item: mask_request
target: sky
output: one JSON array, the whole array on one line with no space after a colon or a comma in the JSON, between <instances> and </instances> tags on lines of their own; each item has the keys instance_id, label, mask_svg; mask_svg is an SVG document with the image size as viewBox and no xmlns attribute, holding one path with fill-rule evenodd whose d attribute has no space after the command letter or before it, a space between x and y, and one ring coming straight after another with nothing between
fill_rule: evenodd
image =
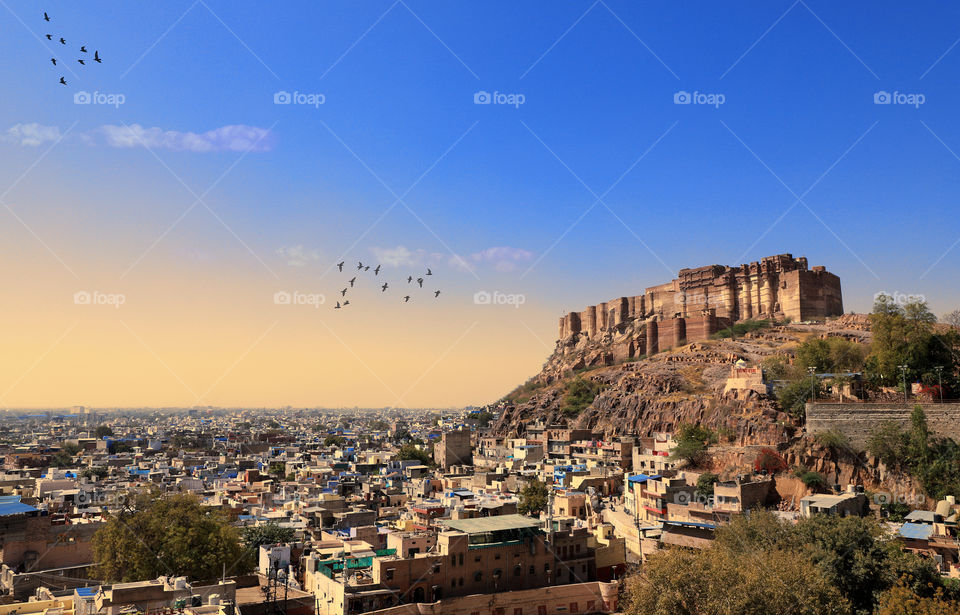
<instances>
[{"instance_id":1,"label":"sky","mask_svg":"<svg viewBox=\"0 0 960 615\"><path fill-rule=\"evenodd\" d=\"M553 348L561 314L671 280L682 267L746 263L781 252L803 257L841 276L846 311L869 311L875 293L924 296L937 314L958 308L960 154L960 6L944 3L769 1L671 3L612 0L547 2L388 0L263 3L242 1L88 2L0 0L3 94L0 98L0 273L4 318L0 319L0 407L237 406L449 407L491 402L537 372ZM383 268L360 273L355 288L340 296L358 262ZM422 289L405 282L430 271Z\"/></svg>"}]
</instances>

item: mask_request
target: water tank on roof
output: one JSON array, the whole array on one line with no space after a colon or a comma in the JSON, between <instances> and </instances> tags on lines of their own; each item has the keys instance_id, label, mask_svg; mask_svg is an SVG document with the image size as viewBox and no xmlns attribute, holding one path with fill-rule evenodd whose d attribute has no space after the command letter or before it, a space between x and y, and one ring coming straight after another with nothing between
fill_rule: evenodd
<instances>
[{"instance_id":1,"label":"water tank on roof","mask_svg":"<svg viewBox=\"0 0 960 615\"><path fill-rule=\"evenodd\" d=\"M208 605L220 605L221 601L220 596L219 594L211 594L208 598Z\"/></svg>"},{"instance_id":2,"label":"water tank on roof","mask_svg":"<svg viewBox=\"0 0 960 615\"><path fill-rule=\"evenodd\" d=\"M179 589L177 590L185 589L187 585L187 578L182 576L183 577L176 577L173 582L174 589Z\"/></svg>"}]
</instances>

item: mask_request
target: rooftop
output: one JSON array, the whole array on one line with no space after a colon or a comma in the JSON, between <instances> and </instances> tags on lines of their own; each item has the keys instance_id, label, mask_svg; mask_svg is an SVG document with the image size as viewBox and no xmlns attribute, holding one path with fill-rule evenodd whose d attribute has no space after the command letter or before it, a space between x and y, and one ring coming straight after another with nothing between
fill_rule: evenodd
<instances>
[{"instance_id":1,"label":"rooftop","mask_svg":"<svg viewBox=\"0 0 960 615\"><path fill-rule=\"evenodd\" d=\"M470 534L532 528L537 528L541 525L538 520L516 514L480 518L453 520L440 520L441 524L451 529Z\"/></svg>"}]
</instances>

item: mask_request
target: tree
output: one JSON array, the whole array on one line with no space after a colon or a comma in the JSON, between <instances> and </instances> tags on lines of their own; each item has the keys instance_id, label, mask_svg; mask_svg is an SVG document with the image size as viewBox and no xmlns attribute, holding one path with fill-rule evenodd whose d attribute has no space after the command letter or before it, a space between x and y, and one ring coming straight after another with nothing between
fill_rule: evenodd
<instances>
[{"instance_id":1,"label":"tree","mask_svg":"<svg viewBox=\"0 0 960 615\"><path fill-rule=\"evenodd\" d=\"M675 446L670 455L670 460L683 460L693 467L699 466L706 460L708 446L718 442L717 433L707 428L696 425L683 424L679 426L674 438Z\"/></svg>"},{"instance_id":2,"label":"tree","mask_svg":"<svg viewBox=\"0 0 960 615\"><path fill-rule=\"evenodd\" d=\"M107 467L103 466L96 466L84 469L81 473L81 476L88 479L94 477L101 479L105 478L109 475L109 471Z\"/></svg>"},{"instance_id":3,"label":"tree","mask_svg":"<svg viewBox=\"0 0 960 615\"><path fill-rule=\"evenodd\" d=\"M101 439L105 437L110 437L114 435L114 431L109 426L105 425L101 425L96 428L95 432L95 436L97 439Z\"/></svg>"},{"instance_id":4,"label":"tree","mask_svg":"<svg viewBox=\"0 0 960 615\"><path fill-rule=\"evenodd\" d=\"M773 449L765 447L760 450L757 455L754 462L754 469L758 472L762 471L771 474L787 469L787 464L783 457Z\"/></svg>"},{"instance_id":5,"label":"tree","mask_svg":"<svg viewBox=\"0 0 960 615\"><path fill-rule=\"evenodd\" d=\"M268 473L272 475L280 476L284 476L286 471L286 466L285 462L281 461L274 461L269 463L268 469Z\"/></svg>"},{"instance_id":6,"label":"tree","mask_svg":"<svg viewBox=\"0 0 960 615\"><path fill-rule=\"evenodd\" d=\"M141 492L133 498L132 506L115 515L107 515L105 525L93 536L93 552L97 577L108 583L150 580L162 575L186 576L192 580L208 580L220 577L225 565L228 574L243 574L252 568L252 558L246 558L240 543L240 534L221 511L202 507L197 497L186 494L162 495L156 492Z\"/></svg>"},{"instance_id":7,"label":"tree","mask_svg":"<svg viewBox=\"0 0 960 615\"><path fill-rule=\"evenodd\" d=\"M875 613L877 615L955 615L960 612L960 601L952 600L947 598L943 589L939 588L933 596L920 596L904 584L900 584L881 594Z\"/></svg>"},{"instance_id":8,"label":"tree","mask_svg":"<svg viewBox=\"0 0 960 615\"><path fill-rule=\"evenodd\" d=\"M520 491L520 501L518 506L518 510L521 514L533 516L537 516L541 512L545 510L548 504L549 489L546 484L538 480L534 480L527 483Z\"/></svg>"},{"instance_id":9,"label":"tree","mask_svg":"<svg viewBox=\"0 0 960 615\"><path fill-rule=\"evenodd\" d=\"M409 442L401 446L398 455L400 460L419 460L423 465L432 466L434 462L433 461L431 452L421 448L413 442Z\"/></svg>"},{"instance_id":10,"label":"tree","mask_svg":"<svg viewBox=\"0 0 960 615\"><path fill-rule=\"evenodd\" d=\"M263 545L273 545L283 543L287 543L293 540L295 533L294 528L283 527L273 521L262 525L250 526L244 527L242 531L242 540L245 547L255 555L258 551L259 547Z\"/></svg>"},{"instance_id":11,"label":"tree","mask_svg":"<svg viewBox=\"0 0 960 615\"><path fill-rule=\"evenodd\" d=\"M699 476L696 487L695 494L699 499L706 501L706 499L714 495L714 486L719 478L716 474L707 472Z\"/></svg>"},{"instance_id":12,"label":"tree","mask_svg":"<svg viewBox=\"0 0 960 615\"><path fill-rule=\"evenodd\" d=\"M956 309L943 315L940 320L942 323L947 324L954 327L960 327L960 309Z\"/></svg>"},{"instance_id":13,"label":"tree","mask_svg":"<svg viewBox=\"0 0 960 615\"><path fill-rule=\"evenodd\" d=\"M815 376L808 376L789 383L780 389L778 393L778 400L782 409L786 412L797 418L803 418L805 415L805 404L820 395L821 385L819 378Z\"/></svg>"},{"instance_id":14,"label":"tree","mask_svg":"<svg viewBox=\"0 0 960 615\"><path fill-rule=\"evenodd\" d=\"M342 436L330 435L324 439L324 445L330 447L342 447L346 443L346 439Z\"/></svg>"}]
</instances>

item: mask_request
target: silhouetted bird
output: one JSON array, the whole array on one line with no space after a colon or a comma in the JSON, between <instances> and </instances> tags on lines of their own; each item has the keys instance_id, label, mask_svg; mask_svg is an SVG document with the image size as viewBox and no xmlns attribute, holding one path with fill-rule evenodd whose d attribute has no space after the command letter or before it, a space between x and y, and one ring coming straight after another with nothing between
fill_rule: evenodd
<instances>
[{"instance_id":1,"label":"silhouetted bird","mask_svg":"<svg viewBox=\"0 0 960 615\"><path fill-rule=\"evenodd\" d=\"M353 278L349 280L350 287L353 287L356 279L356 277Z\"/></svg>"},{"instance_id":2,"label":"silhouetted bird","mask_svg":"<svg viewBox=\"0 0 960 615\"><path fill-rule=\"evenodd\" d=\"M408 276L407 281L409 283L411 283L413 279L412 276Z\"/></svg>"},{"instance_id":3,"label":"silhouetted bird","mask_svg":"<svg viewBox=\"0 0 960 615\"><path fill-rule=\"evenodd\" d=\"M44 20L48 22L50 21L50 18L46 12L44 12Z\"/></svg>"},{"instance_id":4,"label":"silhouetted bird","mask_svg":"<svg viewBox=\"0 0 960 615\"><path fill-rule=\"evenodd\" d=\"M66 43L65 39L61 37L59 40L60 43L64 45L66 44Z\"/></svg>"},{"instance_id":5,"label":"silhouetted bird","mask_svg":"<svg viewBox=\"0 0 960 615\"><path fill-rule=\"evenodd\" d=\"M66 82L64 77L61 76L59 82L60 84L67 85L67 82Z\"/></svg>"},{"instance_id":6,"label":"silhouetted bird","mask_svg":"<svg viewBox=\"0 0 960 615\"><path fill-rule=\"evenodd\" d=\"M344 297L348 289L346 288L345 288L341 290L341 295Z\"/></svg>"},{"instance_id":7,"label":"silhouetted bird","mask_svg":"<svg viewBox=\"0 0 960 615\"><path fill-rule=\"evenodd\" d=\"M78 59L78 61L81 65L85 65L85 63L83 59Z\"/></svg>"},{"instance_id":8,"label":"silhouetted bird","mask_svg":"<svg viewBox=\"0 0 960 615\"><path fill-rule=\"evenodd\" d=\"M363 269L363 263L358 261L357 271Z\"/></svg>"},{"instance_id":9,"label":"silhouetted bird","mask_svg":"<svg viewBox=\"0 0 960 615\"><path fill-rule=\"evenodd\" d=\"M417 281L420 288L422 288L423 280L423 278L417 278Z\"/></svg>"},{"instance_id":10,"label":"silhouetted bird","mask_svg":"<svg viewBox=\"0 0 960 615\"><path fill-rule=\"evenodd\" d=\"M429 276L433 275L432 272L432 271L429 267L425 275Z\"/></svg>"},{"instance_id":11,"label":"silhouetted bird","mask_svg":"<svg viewBox=\"0 0 960 615\"><path fill-rule=\"evenodd\" d=\"M440 290L436 290L435 293L435 298L437 298L441 292Z\"/></svg>"},{"instance_id":12,"label":"silhouetted bird","mask_svg":"<svg viewBox=\"0 0 960 615\"><path fill-rule=\"evenodd\" d=\"M382 292L385 292L388 287L388 283L384 283L381 288L382 288Z\"/></svg>"},{"instance_id":13,"label":"silhouetted bird","mask_svg":"<svg viewBox=\"0 0 960 615\"><path fill-rule=\"evenodd\" d=\"M409 301L410 297L409 295L408 295L404 297L404 301L405 303Z\"/></svg>"},{"instance_id":14,"label":"silhouetted bird","mask_svg":"<svg viewBox=\"0 0 960 615\"><path fill-rule=\"evenodd\" d=\"M52 62L54 66L55 64L56 66L57 62L55 58L51 58L51 62Z\"/></svg>"},{"instance_id":15,"label":"silhouetted bird","mask_svg":"<svg viewBox=\"0 0 960 615\"><path fill-rule=\"evenodd\" d=\"M44 35L46 36L47 40L51 40L52 42L52 36L53 35L49 34Z\"/></svg>"},{"instance_id":16,"label":"silhouetted bird","mask_svg":"<svg viewBox=\"0 0 960 615\"><path fill-rule=\"evenodd\" d=\"M88 52L85 46L81 46L80 51L84 53L88 53Z\"/></svg>"},{"instance_id":17,"label":"silhouetted bird","mask_svg":"<svg viewBox=\"0 0 960 615\"><path fill-rule=\"evenodd\" d=\"M340 309L341 307L340 302L338 301L335 306L334 309Z\"/></svg>"},{"instance_id":18,"label":"silhouetted bird","mask_svg":"<svg viewBox=\"0 0 960 615\"><path fill-rule=\"evenodd\" d=\"M370 266L368 265L364 267L364 271L368 271L370 268Z\"/></svg>"},{"instance_id":19,"label":"silhouetted bird","mask_svg":"<svg viewBox=\"0 0 960 615\"><path fill-rule=\"evenodd\" d=\"M349 300L345 300L343 304L345 306L350 304L350 301Z\"/></svg>"},{"instance_id":20,"label":"silhouetted bird","mask_svg":"<svg viewBox=\"0 0 960 615\"><path fill-rule=\"evenodd\" d=\"M94 61L98 63L102 63L102 61L98 54L98 51L95 51L94 60Z\"/></svg>"},{"instance_id":21,"label":"silhouetted bird","mask_svg":"<svg viewBox=\"0 0 960 615\"><path fill-rule=\"evenodd\" d=\"M377 274L378 276L380 269L381 271L381 266L378 264L374 271L376 276Z\"/></svg>"},{"instance_id":22,"label":"silhouetted bird","mask_svg":"<svg viewBox=\"0 0 960 615\"><path fill-rule=\"evenodd\" d=\"M342 260L341 262L337 264L337 266L340 272L342 272L344 264L345 264Z\"/></svg>"}]
</instances>

